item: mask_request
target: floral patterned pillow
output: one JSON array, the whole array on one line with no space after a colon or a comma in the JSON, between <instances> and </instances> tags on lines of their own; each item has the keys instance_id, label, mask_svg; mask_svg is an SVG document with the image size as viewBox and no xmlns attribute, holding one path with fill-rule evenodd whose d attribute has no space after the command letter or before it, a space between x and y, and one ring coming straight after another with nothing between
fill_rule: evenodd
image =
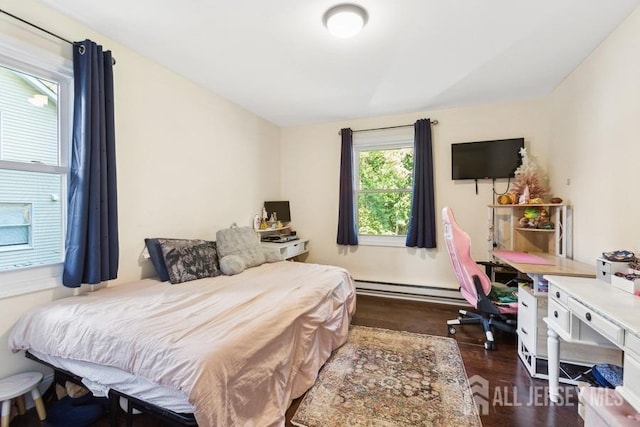
<instances>
[{"instance_id":1,"label":"floral patterned pillow","mask_svg":"<svg viewBox=\"0 0 640 427\"><path fill-rule=\"evenodd\" d=\"M207 242L206 240L198 239L188 239L166 238L145 238L145 243L149 256L157 275L162 282L169 281L169 277L163 256L162 247L163 244L170 244L174 247L179 247L190 246Z\"/></svg>"},{"instance_id":2,"label":"floral patterned pillow","mask_svg":"<svg viewBox=\"0 0 640 427\"><path fill-rule=\"evenodd\" d=\"M163 256L171 284L176 284L207 277L214 277L221 274L219 268L215 242L198 242L191 245L177 244L168 241L161 244Z\"/></svg>"}]
</instances>

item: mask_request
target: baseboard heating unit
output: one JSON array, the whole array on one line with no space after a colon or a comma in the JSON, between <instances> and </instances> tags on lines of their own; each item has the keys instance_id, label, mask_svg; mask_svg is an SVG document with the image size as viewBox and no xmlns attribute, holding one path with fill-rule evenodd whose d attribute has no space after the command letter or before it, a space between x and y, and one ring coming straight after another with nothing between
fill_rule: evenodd
<instances>
[{"instance_id":1,"label":"baseboard heating unit","mask_svg":"<svg viewBox=\"0 0 640 427\"><path fill-rule=\"evenodd\" d=\"M469 305L467 301L463 299L458 289L445 288L421 285L403 284L361 280L355 280L356 290L357 294L421 301L441 303L457 305Z\"/></svg>"}]
</instances>

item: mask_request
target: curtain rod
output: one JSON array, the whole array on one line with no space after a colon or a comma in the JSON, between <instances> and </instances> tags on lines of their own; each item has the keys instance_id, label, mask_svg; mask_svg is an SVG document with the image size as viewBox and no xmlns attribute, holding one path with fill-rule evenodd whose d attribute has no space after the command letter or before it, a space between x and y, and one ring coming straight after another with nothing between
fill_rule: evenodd
<instances>
[{"instance_id":1,"label":"curtain rod","mask_svg":"<svg viewBox=\"0 0 640 427\"><path fill-rule=\"evenodd\" d=\"M12 18L30 26L39 30L49 35L67 43L73 46L77 44L59 35L41 27L28 21L13 14L2 9L0 9L0 13L4 14ZM112 56L112 61L115 66L116 60Z\"/></svg>"},{"instance_id":2,"label":"curtain rod","mask_svg":"<svg viewBox=\"0 0 640 427\"><path fill-rule=\"evenodd\" d=\"M373 128L368 129L352 130L352 133L363 132L367 131L380 130L392 129L399 128L408 127L412 127L415 125L413 124L408 124L404 125L401 125L385 127ZM431 125L438 125L440 121L436 120L431 120ZM341 131L339 131L337 135L341 135Z\"/></svg>"},{"instance_id":3,"label":"curtain rod","mask_svg":"<svg viewBox=\"0 0 640 427\"><path fill-rule=\"evenodd\" d=\"M69 44L73 45L74 43L58 35L39 26L23 19L4 10L0 9L0 12L13 18L19 21L37 29L63 41Z\"/></svg>"}]
</instances>

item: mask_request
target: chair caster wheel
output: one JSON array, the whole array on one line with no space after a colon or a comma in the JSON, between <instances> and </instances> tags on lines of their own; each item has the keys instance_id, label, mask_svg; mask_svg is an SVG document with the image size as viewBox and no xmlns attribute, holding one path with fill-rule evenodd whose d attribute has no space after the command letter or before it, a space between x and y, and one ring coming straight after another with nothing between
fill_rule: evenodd
<instances>
[{"instance_id":1,"label":"chair caster wheel","mask_svg":"<svg viewBox=\"0 0 640 427\"><path fill-rule=\"evenodd\" d=\"M448 333L451 335L454 335L456 333L456 329L452 326L451 325L448 329Z\"/></svg>"},{"instance_id":2,"label":"chair caster wheel","mask_svg":"<svg viewBox=\"0 0 640 427\"><path fill-rule=\"evenodd\" d=\"M485 341L484 344L485 349L488 350L494 350L496 349L496 345L495 342L491 341Z\"/></svg>"}]
</instances>

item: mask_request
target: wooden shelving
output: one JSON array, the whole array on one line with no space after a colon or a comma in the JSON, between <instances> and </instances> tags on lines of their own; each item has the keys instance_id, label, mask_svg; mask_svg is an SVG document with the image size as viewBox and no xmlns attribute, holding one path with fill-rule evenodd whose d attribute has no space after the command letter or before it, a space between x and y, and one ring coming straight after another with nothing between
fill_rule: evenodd
<instances>
[{"instance_id":1,"label":"wooden shelving","mask_svg":"<svg viewBox=\"0 0 640 427\"><path fill-rule=\"evenodd\" d=\"M554 233L555 231L555 229L541 229L531 228L519 227L515 227L515 230L530 232L539 232Z\"/></svg>"},{"instance_id":2,"label":"wooden shelving","mask_svg":"<svg viewBox=\"0 0 640 427\"><path fill-rule=\"evenodd\" d=\"M489 250L500 249L519 251L548 253L565 257L571 257L570 210L566 204L527 204L525 205L489 205L489 221L492 225ZM554 228L533 228L520 226L519 220L524 216L526 209L546 210Z\"/></svg>"}]
</instances>

